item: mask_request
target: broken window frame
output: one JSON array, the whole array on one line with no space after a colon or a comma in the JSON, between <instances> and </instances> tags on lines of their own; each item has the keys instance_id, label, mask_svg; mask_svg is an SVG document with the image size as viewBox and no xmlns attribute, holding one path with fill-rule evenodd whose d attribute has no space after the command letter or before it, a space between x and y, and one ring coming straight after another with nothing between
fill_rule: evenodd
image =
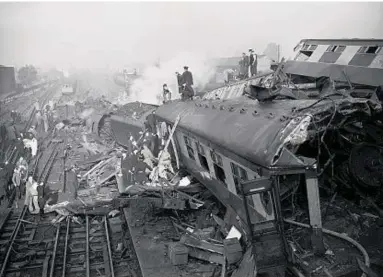
<instances>
[{"instance_id":1,"label":"broken window frame","mask_svg":"<svg viewBox=\"0 0 383 277\"><path fill-rule=\"evenodd\" d=\"M306 50L309 51L315 51L317 49L318 45L310 45L310 47Z\"/></svg>"},{"instance_id":2,"label":"broken window frame","mask_svg":"<svg viewBox=\"0 0 383 277\"><path fill-rule=\"evenodd\" d=\"M216 153L214 150L211 150L210 153L213 163L215 163L220 166L223 167L223 163L221 155Z\"/></svg>"},{"instance_id":3,"label":"broken window frame","mask_svg":"<svg viewBox=\"0 0 383 277\"><path fill-rule=\"evenodd\" d=\"M205 150L203 145L200 143L196 141L195 143L197 151L198 157L198 159L200 163L201 167L203 167L206 171L210 172L209 164L207 159Z\"/></svg>"},{"instance_id":4,"label":"broken window frame","mask_svg":"<svg viewBox=\"0 0 383 277\"><path fill-rule=\"evenodd\" d=\"M226 173L223 166L223 161L221 155L217 153L213 150L210 150L210 154L214 167L214 171L216 178L222 182L227 186L226 175ZM223 172L223 178L219 176L222 176L219 172L220 170L222 174Z\"/></svg>"},{"instance_id":5,"label":"broken window frame","mask_svg":"<svg viewBox=\"0 0 383 277\"><path fill-rule=\"evenodd\" d=\"M375 45L377 46L368 46L365 53L368 54L374 54L374 55L378 53L379 53L379 52L381 48L382 47ZM375 49L374 48L376 49L372 52L374 53L369 53L370 48L371 49Z\"/></svg>"},{"instance_id":6,"label":"broken window frame","mask_svg":"<svg viewBox=\"0 0 383 277\"><path fill-rule=\"evenodd\" d=\"M240 195L241 190L240 189L240 180L247 181L248 179L248 175L246 170L240 166L232 162L230 162L231 169L235 187L237 192L237 195Z\"/></svg>"},{"instance_id":7,"label":"broken window frame","mask_svg":"<svg viewBox=\"0 0 383 277\"><path fill-rule=\"evenodd\" d=\"M347 48L346 47L345 45L341 45L337 46L337 47L334 52L336 53L340 53L345 52L343 51Z\"/></svg>"},{"instance_id":8,"label":"broken window frame","mask_svg":"<svg viewBox=\"0 0 383 277\"><path fill-rule=\"evenodd\" d=\"M318 45L310 45L308 44L301 48L295 60L298 60L299 57L303 57L303 61L307 60L313 53L316 49L317 49Z\"/></svg>"},{"instance_id":9,"label":"broken window frame","mask_svg":"<svg viewBox=\"0 0 383 277\"><path fill-rule=\"evenodd\" d=\"M357 53L360 54L368 54L375 55L379 52L382 47L377 45L371 45L367 46L362 46L358 49ZM374 52L375 53L368 53L368 52L370 48L376 48Z\"/></svg>"},{"instance_id":10,"label":"broken window frame","mask_svg":"<svg viewBox=\"0 0 383 277\"><path fill-rule=\"evenodd\" d=\"M362 46L358 49L357 53L361 54L365 53L368 47L369 46Z\"/></svg>"},{"instance_id":11,"label":"broken window frame","mask_svg":"<svg viewBox=\"0 0 383 277\"><path fill-rule=\"evenodd\" d=\"M195 154L194 150L192 146L192 139L185 135L183 135L184 139L184 141L186 148L189 158L195 161L196 160L195 158Z\"/></svg>"},{"instance_id":12,"label":"broken window frame","mask_svg":"<svg viewBox=\"0 0 383 277\"><path fill-rule=\"evenodd\" d=\"M337 45L329 45L325 52L336 52L336 51L339 46Z\"/></svg>"}]
</instances>

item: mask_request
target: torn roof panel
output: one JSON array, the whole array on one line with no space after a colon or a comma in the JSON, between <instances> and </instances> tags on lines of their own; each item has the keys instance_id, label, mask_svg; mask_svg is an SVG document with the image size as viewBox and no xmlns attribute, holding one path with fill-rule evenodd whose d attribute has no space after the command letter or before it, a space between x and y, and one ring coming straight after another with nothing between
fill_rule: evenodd
<instances>
[{"instance_id":1,"label":"torn roof panel","mask_svg":"<svg viewBox=\"0 0 383 277\"><path fill-rule=\"evenodd\" d=\"M258 75L254 77L244 80L243 80L220 87L211 91L205 93L202 98L205 99L232 99L237 98L245 94L246 90L246 89L249 85L260 84L258 83L263 83L265 79L272 77L273 73L274 72L270 71Z\"/></svg>"}]
</instances>

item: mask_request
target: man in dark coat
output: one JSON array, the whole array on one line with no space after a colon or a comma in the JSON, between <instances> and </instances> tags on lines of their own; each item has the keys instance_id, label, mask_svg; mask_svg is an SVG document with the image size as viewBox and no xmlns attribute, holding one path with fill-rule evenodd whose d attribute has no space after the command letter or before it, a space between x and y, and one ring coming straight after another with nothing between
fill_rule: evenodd
<instances>
[{"instance_id":1,"label":"man in dark coat","mask_svg":"<svg viewBox=\"0 0 383 277\"><path fill-rule=\"evenodd\" d=\"M249 54L250 52L249 59L249 73L250 77L253 76L255 76L257 73L257 56L254 52L253 49L249 49Z\"/></svg>"},{"instance_id":2,"label":"man in dark coat","mask_svg":"<svg viewBox=\"0 0 383 277\"><path fill-rule=\"evenodd\" d=\"M148 125L150 128L149 132L150 131L154 133L156 132L156 119L154 113L155 115L155 111L154 111L146 117L148 124Z\"/></svg>"},{"instance_id":3,"label":"man in dark coat","mask_svg":"<svg viewBox=\"0 0 383 277\"><path fill-rule=\"evenodd\" d=\"M0 166L0 205L7 197L8 199L8 174L4 163L1 163Z\"/></svg>"},{"instance_id":4,"label":"man in dark coat","mask_svg":"<svg viewBox=\"0 0 383 277\"><path fill-rule=\"evenodd\" d=\"M183 84L182 76L179 72L175 72L177 78L178 88L178 93L181 94L182 94L183 88L182 90Z\"/></svg>"},{"instance_id":5,"label":"man in dark coat","mask_svg":"<svg viewBox=\"0 0 383 277\"><path fill-rule=\"evenodd\" d=\"M240 67L240 78L241 80L246 78L248 75L249 61L249 57L244 53L242 53L242 58L239 63Z\"/></svg>"},{"instance_id":6,"label":"man in dark coat","mask_svg":"<svg viewBox=\"0 0 383 277\"><path fill-rule=\"evenodd\" d=\"M144 162L144 158L142 154L138 154L137 156L137 160L135 170L135 182L139 184L143 184L148 181L147 175L147 171L149 171L151 170L148 165Z\"/></svg>"},{"instance_id":7,"label":"man in dark coat","mask_svg":"<svg viewBox=\"0 0 383 277\"><path fill-rule=\"evenodd\" d=\"M193 81L193 77L192 73L188 70L188 66L184 66L184 73L182 74L183 88L184 99L191 99L194 95L194 90L192 86L194 85Z\"/></svg>"}]
</instances>

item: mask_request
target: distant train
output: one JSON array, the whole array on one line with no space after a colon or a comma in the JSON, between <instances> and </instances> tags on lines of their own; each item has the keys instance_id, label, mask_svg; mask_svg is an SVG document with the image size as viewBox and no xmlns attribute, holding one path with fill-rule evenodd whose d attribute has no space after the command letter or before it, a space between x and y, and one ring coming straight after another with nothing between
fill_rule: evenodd
<instances>
[{"instance_id":1,"label":"distant train","mask_svg":"<svg viewBox=\"0 0 383 277\"><path fill-rule=\"evenodd\" d=\"M75 81L71 83L69 82L63 84L61 90L62 95L72 95L76 93L78 85L78 80Z\"/></svg>"}]
</instances>

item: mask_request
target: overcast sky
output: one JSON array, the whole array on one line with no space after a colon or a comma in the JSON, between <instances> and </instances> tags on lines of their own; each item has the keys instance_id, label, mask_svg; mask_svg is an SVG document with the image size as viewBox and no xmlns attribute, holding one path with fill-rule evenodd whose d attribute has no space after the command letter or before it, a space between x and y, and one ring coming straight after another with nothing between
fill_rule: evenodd
<instances>
[{"instance_id":1,"label":"overcast sky","mask_svg":"<svg viewBox=\"0 0 383 277\"><path fill-rule=\"evenodd\" d=\"M211 56L236 56L251 46L258 52L262 52L269 41L282 44L282 54L286 56L291 55L292 49L301 38L383 38L383 3L351 3L343 2L339 3L287 2L278 3L246 2L214 2L178 3L174 2L88 3L46 3L0 3L0 64L12 65L35 64L46 67L54 65L61 68L77 67L86 68L122 67L132 62L152 63L158 59L165 60L169 59L177 53L186 51L207 54Z\"/></svg>"}]
</instances>

